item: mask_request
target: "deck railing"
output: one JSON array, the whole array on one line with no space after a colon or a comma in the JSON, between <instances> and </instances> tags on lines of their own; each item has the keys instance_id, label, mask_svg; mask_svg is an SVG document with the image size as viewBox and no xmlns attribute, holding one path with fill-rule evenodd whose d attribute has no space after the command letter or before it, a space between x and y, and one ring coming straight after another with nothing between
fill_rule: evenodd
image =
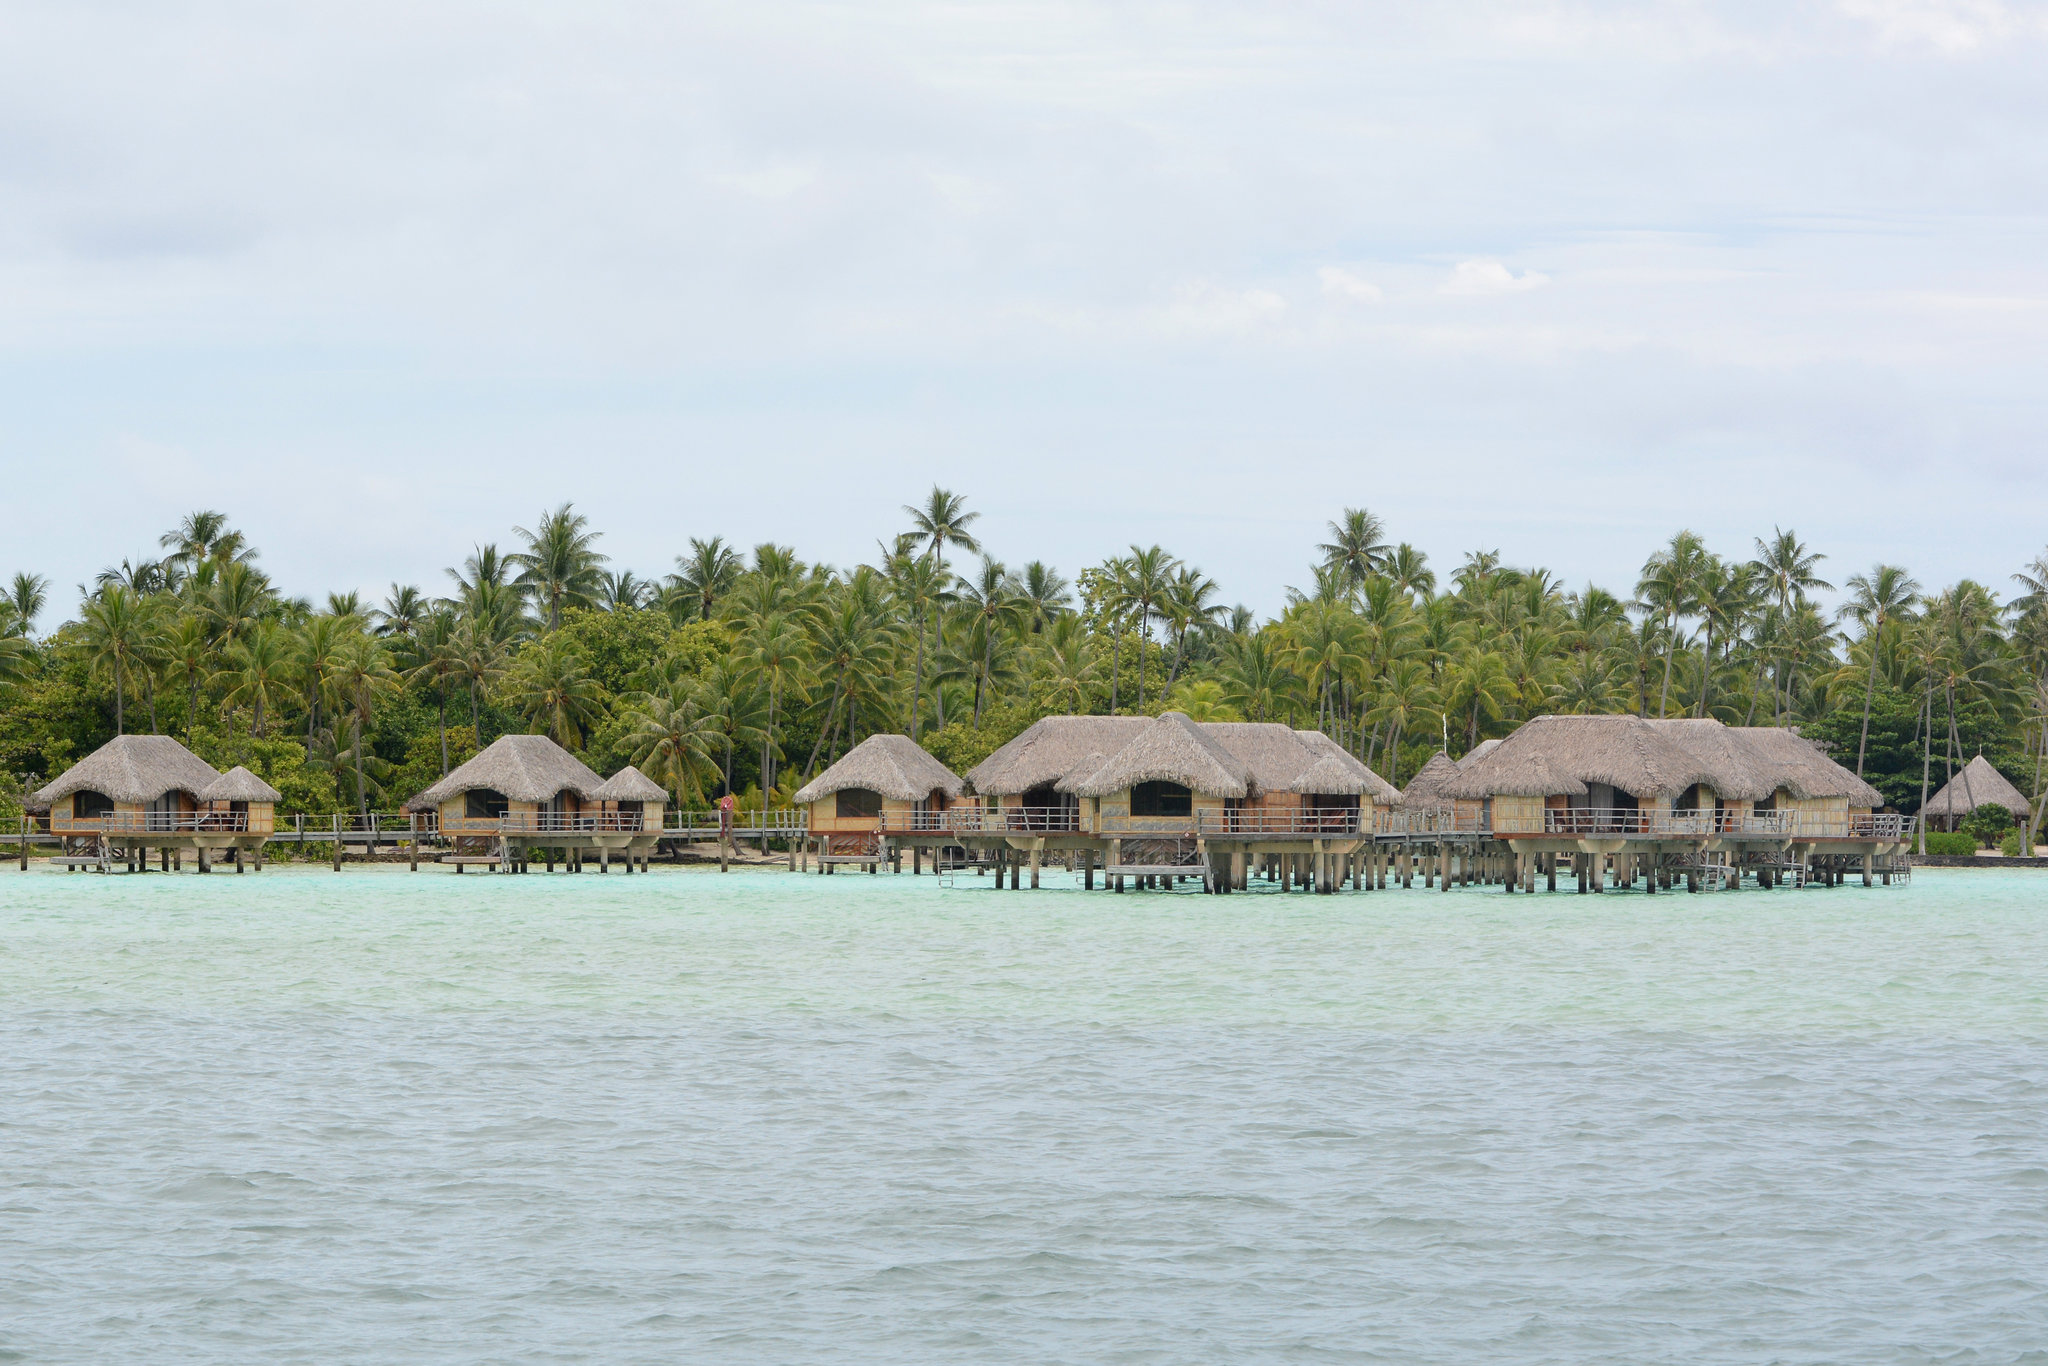
<instances>
[{"instance_id":1,"label":"deck railing","mask_svg":"<svg viewBox=\"0 0 2048 1366\"><path fill-rule=\"evenodd\" d=\"M1225 837L1293 836L1308 837L1356 835L1361 830L1361 814L1358 810L1298 808L1254 809L1199 812L1198 829L1203 835Z\"/></svg>"},{"instance_id":2,"label":"deck railing","mask_svg":"<svg viewBox=\"0 0 2048 1366\"><path fill-rule=\"evenodd\" d=\"M760 810L739 810L731 813L730 829L733 833L755 838L765 835L772 838L801 836L807 832L809 814L806 807ZM715 810L676 810L668 813L661 833L667 836L680 836L702 833L715 833L721 829L721 812Z\"/></svg>"},{"instance_id":3,"label":"deck railing","mask_svg":"<svg viewBox=\"0 0 2048 1366\"><path fill-rule=\"evenodd\" d=\"M107 812L96 818L74 819L71 824L73 832L81 834L192 833L246 832L249 828L248 812L181 812L159 811L121 812Z\"/></svg>"},{"instance_id":4,"label":"deck railing","mask_svg":"<svg viewBox=\"0 0 2048 1366\"><path fill-rule=\"evenodd\" d=\"M1483 810L1462 812L1450 806L1441 808L1375 809L1373 819L1374 834L1384 836L1421 836L1435 834L1456 834L1469 835L1490 833L1491 827L1490 815Z\"/></svg>"},{"instance_id":5,"label":"deck railing","mask_svg":"<svg viewBox=\"0 0 2048 1366\"><path fill-rule=\"evenodd\" d=\"M1725 810L1659 810L1655 808L1545 808L1543 832L1547 834L1640 837L1701 838L1724 836L1778 837L1794 834L1800 813L1789 811L1740 812Z\"/></svg>"}]
</instances>

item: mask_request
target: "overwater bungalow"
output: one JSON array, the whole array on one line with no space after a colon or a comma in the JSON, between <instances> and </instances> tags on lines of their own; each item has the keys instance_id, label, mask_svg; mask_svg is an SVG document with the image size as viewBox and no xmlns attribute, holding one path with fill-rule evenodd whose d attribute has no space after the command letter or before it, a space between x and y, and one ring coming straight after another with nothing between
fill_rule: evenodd
<instances>
[{"instance_id":1,"label":"overwater bungalow","mask_svg":"<svg viewBox=\"0 0 2048 1366\"><path fill-rule=\"evenodd\" d=\"M2031 817L2031 805L2023 793L1979 753L1922 807L1921 815L1932 827L1952 831L1982 805L2002 807L2013 814L2016 822L2024 825Z\"/></svg>"},{"instance_id":2,"label":"overwater bungalow","mask_svg":"<svg viewBox=\"0 0 2048 1366\"><path fill-rule=\"evenodd\" d=\"M219 857L231 857L239 873L250 855L260 869L262 846L272 833L278 792L242 766L222 775L175 739L160 735L123 735L108 742L34 794L31 801L48 809L50 832L60 840L60 860L73 867L108 866L116 860L139 872L154 850L164 871L182 865L185 852L194 853L199 871L208 872Z\"/></svg>"},{"instance_id":3,"label":"overwater bungalow","mask_svg":"<svg viewBox=\"0 0 2048 1366\"><path fill-rule=\"evenodd\" d=\"M1314 879L1322 890L1334 890L1344 864L1371 836L1374 809L1397 801L1396 791L1328 737L1271 723L1196 723L1180 712L1155 717L1048 717L1034 724L967 775L981 805L954 825L971 847L987 847L1008 870L1013 887L1027 865L1034 881L1048 851L1073 856L1091 887L1098 865L1118 891L1132 875L1144 886L1197 877L1213 891L1245 886L1255 862L1285 879Z\"/></svg>"},{"instance_id":4,"label":"overwater bungalow","mask_svg":"<svg viewBox=\"0 0 2048 1366\"><path fill-rule=\"evenodd\" d=\"M406 804L406 809L423 817L458 849L448 860L460 871L466 863L489 863L523 872L530 849L540 849L550 872L559 857L570 871L579 871L592 856L606 872L615 856L623 858L629 874L637 862L642 872L660 837L666 793L635 770L623 770L610 783L546 735L504 735Z\"/></svg>"},{"instance_id":5,"label":"overwater bungalow","mask_svg":"<svg viewBox=\"0 0 2048 1366\"><path fill-rule=\"evenodd\" d=\"M871 734L793 795L794 804L808 810L808 837L822 872L844 863L865 865L871 873L888 857L883 835L884 826L902 833L915 858L921 860L923 850L950 844L946 814L965 790L964 781L907 736L899 734Z\"/></svg>"},{"instance_id":6,"label":"overwater bungalow","mask_svg":"<svg viewBox=\"0 0 2048 1366\"><path fill-rule=\"evenodd\" d=\"M1881 795L1790 729L1728 726L1710 719L1654 720L1625 716L1538 716L1442 781L1440 791L1458 804L1475 803L1480 831L1509 850L1516 863L1507 881L1532 885L1540 865L1553 886L1559 857L1566 857L1581 881L1599 890L1601 869L1610 863L1621 886L1646 878L1653 891L1681 873L1691 888L1705 878L1726 881L1750 869L1767 885L1789 869L1834 879L1859 860L1868 881L1875 859L1898 853L1907 826L1903 818L1879 812Z\"/></svg>"}]
</instances>

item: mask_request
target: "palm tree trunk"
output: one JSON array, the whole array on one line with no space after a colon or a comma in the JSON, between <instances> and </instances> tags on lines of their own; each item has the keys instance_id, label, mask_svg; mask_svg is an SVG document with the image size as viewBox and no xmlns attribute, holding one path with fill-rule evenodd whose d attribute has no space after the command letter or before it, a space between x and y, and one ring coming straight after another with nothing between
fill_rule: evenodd
<instances>
[{"instance_id":1,"label":"palm tree trunk","mask_svg":"<svg viewBox=\"0 0 2048 1366\"><path fill-rule=\"evenodd\" d=\"M442 776L446 777L450 768L449 752L447 736L445 685L438 689L439 734L442 762Z\"/></svg>"},{"instance_id":2,"label":"palm tree trunk","mask_svg":"<svg viewBox=\"0 0 2048 1366\"><path fill-rule=\"evenodd\" d=\"M1855 773L1860 780L1863 776L1869 726L1877 667L1876 641L1873 636L1870 642L1871 661L1866 684L1866 696L1863 709L1857 761Z\"/></svg>"},{"instance_id":3,"label":"palm tree trunk","mask_svg":"<svg viewBox=\"0 0 2048 1366\"><path fill-rule=\"evenodd\" d=\"M1121 656L1120 652L1121 634L1120 621L1112 625L1112 682L1111 715L1118 714L1120 707L1120 672Z\"/></svg>"},{"instance_id":4,"label":"palm tree trunk","mask_svg":"<svg viewBox=\"0 0 2048 1366\"><path fill-rule=\"evenodd\" d=\"M920 735L920 716L925 655L925 620L921 610L918 614L918 644L914 677L913 710L911 721L911 737L915 742Z\"/></svg>"},{"instance_id":5,"label":"palm tree trunk","mask_svg":"<svg viewBox=\"0 0 2048 1366\"><path fill-rule=\"evenodd\" d=\"M352 745L355 774L358 791L359 814L367 814L366 791L362 758L361 713L358 709L352 724Z\"/></svg>"},{"instance_id":6,"label":"palm tree trunk","mask_svg":"<svg viewBox=\"0 0 2048 1366\"><path fill-rule=\"evenodd\" d=\"M1674 618L1667 613L1667 639L1665 653L1665 665L1660 703L1659 719L1664 719L1667 713L1668 699L1675 650L1669 637L1675 624Z\"/></svg>"},{"instance_id":7,"label":"palm tree trunk","mask_svg":"<svg viewBox=\"0 0 2048 1366\"><path fill-rule=\"evenodd\" d=\"M124 681L120 658L117 653L114 660L114 668L116 688L117 735L125 735Z\"/></svg>"},{"instance_id":8,"label":"palm tree trunk","mask_svg":"<svg viewBox=\"0 0 2048 1366\"><path fill-rule=\"evenodd\" d=\"M821 727L812 752L806 762L803 772L806 782L815 775L817 762L827 739L837 723L839 705L844 681L845 669L843 665L835 679L834 690L826 721Z\"/></svg>"},{"instance_id":9,"label":"palm tree trunk","mask_svg":"<svg viewBox=\"0 0 2048 1366\"><path fill-rule=\"evenodd\" d=\"M1920 790L1918 830L1919 855L1926 856L1926 832L1927 820L1926 811L1931 763L1931 701L1932 693L1930 676L1923 689L1923 714L1921 727L1923 744L1923 772Z\"/></svg>"},{"instance_id":10,"label":"palm tree trunk","mask_svg":"<svg viewBox=\"0 0 2048 1366\"><path fill-rule=\"evenodd\" d=\"M934 676L934 729L943 730L945 726L943 684L938 676L944 669L943 650L943 608L935 602L934 607L934 643L933 648ZM940 561L940 571L943 576L943 562Z\"/></svg>"}]
</instances>

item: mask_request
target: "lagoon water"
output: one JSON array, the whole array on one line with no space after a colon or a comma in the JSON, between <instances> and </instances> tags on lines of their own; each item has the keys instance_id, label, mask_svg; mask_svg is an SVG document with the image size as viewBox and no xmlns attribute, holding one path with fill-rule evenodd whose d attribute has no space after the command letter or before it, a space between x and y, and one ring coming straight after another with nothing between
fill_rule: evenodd
<instances>
[{"instance_id":1,"label":"lagoon water","mask_svg":"<svg viewBox=\"0 0 2048 1366\"><path fill-rule=\"evenodd\" d=\"M1396 892L1336 896L996 892L977 880L668 871L622 878L277 869L239 878L0 873L0 1359L42 1362L1785 1362L2048 1361L2048 879L2028 873L1922 871L1909 886L1674 896Z\"/></svg>"}]
</instances>

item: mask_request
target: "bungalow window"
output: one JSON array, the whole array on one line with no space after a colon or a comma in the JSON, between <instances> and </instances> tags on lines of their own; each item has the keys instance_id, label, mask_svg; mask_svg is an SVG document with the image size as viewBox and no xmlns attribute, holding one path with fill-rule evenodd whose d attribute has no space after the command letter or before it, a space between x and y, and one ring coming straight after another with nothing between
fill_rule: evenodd
<instances>
[{"instance_id":1,"label":"bungalow window","mask_svg":"<svg viewBox=\"0 0 2048 1366\"><path fill-rule=\"evenodd\" d=\"M465 817L472 819L499 819L506 815L509 805L508 800L502 793L488 789L470 789L465 794Z\"/></svg>"},{"instance_id":2,"label":"bungalow window","mask_svg":"<svg viewBox=\"0 0 2048 1366\"><path fill-rule=\"evenodd\" d=\"M874 818L881 814L882 794L873 790L861 788L845 788L836 793L836 816L843 818Z\"/></svg>"},{"instance_id":3,"label":"bungalow window","mask_svg":"<svg viewBox=\"0 0 2048 1366\"><path fill-rule=\"evenodd\" d=\"M97 791L81 790L73 793L73 818L81 820L101 818L112 813L114 805L110 797Z\"/></svg>"},{"instance_id":4,"label":"bungalow window","mask_svg":"<svg viewBox=\"0 0 2048 1366\"><path fill-rule=\"evenodd\" d=\"M1185 817L1192 814L1192 795L1189 788L1172 782L1156 781L1137 784L1131 790L1131 814L1135 817Z\"/></svg>"}]
</instances>

